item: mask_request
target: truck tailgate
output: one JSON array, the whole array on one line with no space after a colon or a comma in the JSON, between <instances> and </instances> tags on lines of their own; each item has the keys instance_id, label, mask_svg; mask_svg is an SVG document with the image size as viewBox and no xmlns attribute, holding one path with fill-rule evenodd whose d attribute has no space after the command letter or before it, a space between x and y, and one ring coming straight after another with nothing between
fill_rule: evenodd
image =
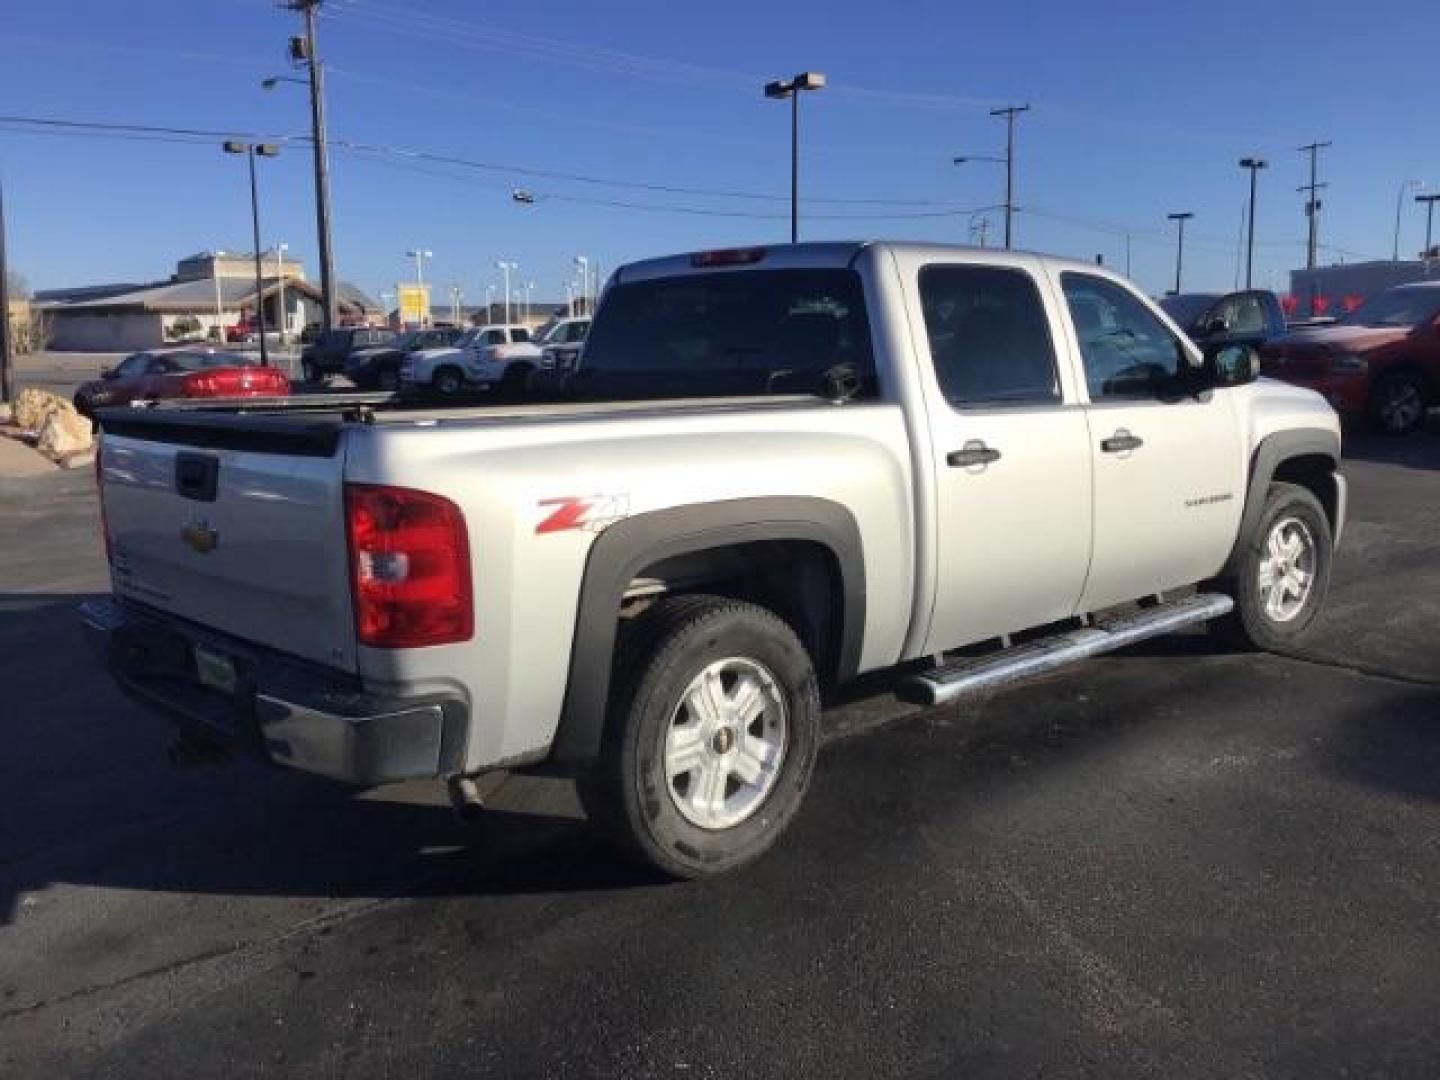
<instances>
[{"instance_id":1,"label":"truck tailgate","mask_svg":"<svg viewBox=\"0 0 1440 1080\"><path fill-rule=\"evenodd\" d=\"M332 455L296 454L154 440L107 432L102 440L101 480L115 594L246 640L347 671L355 670L356 656L343 505L343 456L339 446Z\"/></svg>"}]
</instances>

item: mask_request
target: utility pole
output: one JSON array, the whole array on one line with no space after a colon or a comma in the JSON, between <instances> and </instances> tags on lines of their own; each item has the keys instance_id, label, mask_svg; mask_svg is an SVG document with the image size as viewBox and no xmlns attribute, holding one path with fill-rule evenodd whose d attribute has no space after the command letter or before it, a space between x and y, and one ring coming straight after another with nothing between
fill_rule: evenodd
<instances>
[{"instance_id":1,"label":"utility pole","mask_svg":"<svg viewBox=\"0 0 1440 1080\"><path fill-rule=\"evenodd\" d=\"M982 250L987 248L989 221L987 217L981 217L976 227L979 235L979 246Z\"/></svg>"},{"instance_id":2,"label":"utility pole","mask_svg":"<svg viewBox=\"0 0 1440 1080\"><path fill-rule=\"evenodd\" d=\"M1014 178L1015 148L1014 143L1015 119L1018 114L1029 111L1029 104L1021 106L1013 106L992 110L990 116L1005 116L1007 128L1007 139L1005 160L1006 176L1004 248L1008 251L1012 249L1014 202Z\"/></svg>"},{"instance_id":3,"label":"utility pole","mask_svg":"<svg viewBox=\"0 0 1440 1080\"><path fill-rule=\"evenodd\" d=\"M1305 209L1308 221L1307 256L1307 270L1312 271L1310 278L1310 314L1314 317L1318 286L1313 272L1316 266L1318 242L1318 216L1322 205L1316 194L1328 184L1318 182L1318 150L1331 146L1330 142L1317 141L1298 148L1299 152L1309 154L1309 183L1296 189L1307 194Z\"/></svg>"},{"instance_id":4,"label":"utility pole","mask_svg":"<svg viewBox=\"0 0 1440 1080\"><path fill-rule=\"evenodd\" d=\"M1167 215L1168 219L1177 222L1177 248L1174 295L1180 295L1182 285L1182 276L1185 222L1195 216L1193 212L1175 212ZM1127 248L1127 273L1128 275L1129 252L1129 235L1127 232L1126 236Z\"/></svg>"},{"instance_id":5,"label":"utility pole","mask_svg":"<svg viewBox=\"0 0 1440 1080\"><path fill-rule=\"evenodd\" d=\"M1436 201L1440 201L1440 193L1426 193L1415 196L1415 202L1426 204L1426 237L1424 250L1422 256L1428 269L1432 247L1433 227L1433 212Z\"/></svg>"},{"instance_id":6,"label":"utility pole","mask_svg":"<svg viewBox=\"0 0 1440 1080\"><path fill-rule=\"evenodd\" d=\"M1252 288L1253 273L1253 259L1255 224L1255 213L1258 171L1268 167L1268 161L1255 157L1246 157L1239 161L1240 167L1247 169L1250 175L1249 188L1248 234L1246 259L1245 288L1248 290Z\"/></svg>"},{"instance_id":7,"label":"utility pole","mask_svg":"<svg viewBox=\"0 0 1440 1080\"><path fill-rule=\"evenodd\" d=\"M242 154L247 158L252 216L252 234L255 280L255 315L260 347L260 361L262 367L269 367L269 360L263 304L263 273L258 206L258 191L255 162L257 157L277 157L280 149L274 144L254 144L233 140L223 142L223 152L230 154Z\"/></svg>"},{"instance_id":8,"label":"utility pole","mask_svg":"<svg viewBox=\"0 0 1440 1080\"><path fill-rule=\"evenodd\" d=\"M0 181L0 402L13 402L14 396L12 361L12 346L10 330L10 303L3 192L3 181Z\"/></svg>"},{"instance_id":9,"label":"utility pole","mask_svg":"<svg viewBox=\"0 0 1440 1080\"><path fill-rule=\"evenodd\" d=\"M290 53L293 61L306 63L308 70L311 113L318 243L322 297L322 324L326 333L333 329L336 317L336 300L331 232L331 216L324 101L324 76L316 42L316 10L324 0L288 0L287 6L303 14L304 36L290 39Z\"/></svg>"}]
</instances>

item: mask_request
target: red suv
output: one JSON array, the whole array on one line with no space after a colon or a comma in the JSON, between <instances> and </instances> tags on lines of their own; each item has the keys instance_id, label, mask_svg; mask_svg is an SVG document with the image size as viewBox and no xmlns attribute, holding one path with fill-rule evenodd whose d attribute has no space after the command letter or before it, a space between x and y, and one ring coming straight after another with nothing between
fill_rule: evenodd
<instances>
[{"instance_id":1,"label":"red suv","mask_svg":"<svg viewBox=\"0 0 1440 1080\"><path fill-rule=\"evenodd\" d=\"M1302 328L1265 343L1260 349L1264 374L1321 392L1342 415L1367 415L1378 431L1393 435L1409 434L1423 423L1428 408L1440 404L1440 285L1440 281L1399 285L1371 298L1356 310L1333 323Z\"/></svg>"}]
</instances>

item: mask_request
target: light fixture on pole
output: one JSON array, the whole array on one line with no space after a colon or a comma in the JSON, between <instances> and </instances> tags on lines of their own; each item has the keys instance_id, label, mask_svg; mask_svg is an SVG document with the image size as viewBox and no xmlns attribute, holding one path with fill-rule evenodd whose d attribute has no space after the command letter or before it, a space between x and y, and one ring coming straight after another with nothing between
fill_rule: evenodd
<instances>
[{"instance_id":1,"label":"light fixture on pole","mask_svg":"<svg viewBox=\"0 0 1440 1080\"><path fill-rule=\"evenodd\" d=\"M1177 250L1174 295L1180 294L1182 286L1182 276L1184 241L1185 222L1195 216L1193 212L1175 212L1167 215L1168 219L1177 222Z\"/></svg>"},{"instance_id":2,"label":"light fixture on pole","mask_svg":"<svg viewBox=\"0 0 1440 1080\"><path fill-rule=\"evenodd\" d=\"M505 324L509 325L512 320L512 311L511 272L519 270L519 264L513 261L500 260L495 263L495 268L501 270L504 276L504 296Z\"/></svg>"},{"instance_id":3,"label":"light fixture on pole","mask_svg":"<svg viewBox=\"0 0 1440 1080\"><path fill-rule=\"evenodd\" d=\"M1248 170L1250 175L1249 185L1248 235L1246 253L1245 289L1252 289L1253 275L1253 262L1257 184L1257 172L1268 167L1268 161L1257 157L1246 157L1239 160L1239 166Z\"/></svg>"},{"instance_id":4,"label":"light fixture on pole","mask_svg":"<svg viewBox=\"0 0 1440 1080\"><path fill-rule=\"evenodd\" d=\"M801 91L822 89L826 84L826 76L818 72L803 72L788 80L777 80L769 82L764 86L764 95L771 100L791 100L791 189L790 240L792 244L798 242L798 125L799 121L798 105Z\"/></svg>"},{"instance_id":5,"label":"light fixture on pole","mask_svg":"<svg viewBox=\"0 0 1440 1080\"><path fill-rule=\"evenodd\" d=\"M261 366L269 366L263 305L263 275L258 207L258 190L255 165L256 157L278 157L278 147L273 144L258 143L254 144L237 140L226 140L223 144L224 153L244 155L248 161L252 217L252 233L255 273L255 305L256 323L260 346Z\"/></svg>"}]
</instances>

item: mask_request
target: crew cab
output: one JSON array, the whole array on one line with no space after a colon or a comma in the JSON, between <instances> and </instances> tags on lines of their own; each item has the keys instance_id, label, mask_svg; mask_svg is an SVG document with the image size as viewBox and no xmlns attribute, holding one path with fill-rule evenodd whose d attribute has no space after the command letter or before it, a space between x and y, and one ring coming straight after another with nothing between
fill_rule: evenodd
<instances>
[{"instance_id":1,"label":"crew cab","mask_svg":"<svg viewBox=\"0 0 1440 1080\"><path fill-rule=\"evenodd\" d=\"M898 691L924 704L946 703L1158 634L1213 621L1227 637L1254 648L1291 648L1320 614L1347 507L1336 413L1317 393L1257 377L1254 350L1231 345L1203 354L1147 297L1105 268L1043 256L912 243L819 243L695 253L623 265L609 281L565 399L478 406L415 403L396 395L292 399L289 405L104 410L98 467L113 594L82 609L96 645L122 687L176 717L185 747L242 748L280 764L360 784L436 777L468 806L483 772L534 769L573 774L591 817L627 851L676 876L712 875L754 858L771 845L800 807L820 745L822 690L903 662Z\"/></svg>"},{"instance_id":2,"label":"crew cab","mask_svg":"<svg viewBox=\"0 0 1440 1080\"><path fill-rule=\"evenodd\" d=\"M518 324L498 324L484 326L470 332L451 349L433 349L409 355L400 367L400 383L402 388L434 391L444 396L453 396L467 389L487 389L498 385L513 390L523 387L528 377L542 362L542 350L532 340L529 328Z\"/></svg>"},{"instance_id":3,"label":"crew cab","mask_svg":"<svg viewBox=\"0 0 1440 1080\"><path fill-rule=\"evenodd\" d=\"M1422 426L1428 409L1440 405L1440 281L1399 285L1373 296L1350 313L1322 325L1309 326L1270 341L1261 349L1262 367L1266 374L1323 394L1343 416L1367 418L1378 432L1389 435L1407 435Z\"/></svg>"},{"instance_id":4,"label":"crew cab","mask_svg":"<svg viewBox=\"0 0 1440 1080\"><path fill-rule=\"evenodd\" d=\"M302 377L308 383L319 383L328 376L343 372L348 358L355 351L388 344L396 335L393 331L381 328L357 327L338 327L332 330L320 332L301 352Z\"/></svg>"}]
</instances>

